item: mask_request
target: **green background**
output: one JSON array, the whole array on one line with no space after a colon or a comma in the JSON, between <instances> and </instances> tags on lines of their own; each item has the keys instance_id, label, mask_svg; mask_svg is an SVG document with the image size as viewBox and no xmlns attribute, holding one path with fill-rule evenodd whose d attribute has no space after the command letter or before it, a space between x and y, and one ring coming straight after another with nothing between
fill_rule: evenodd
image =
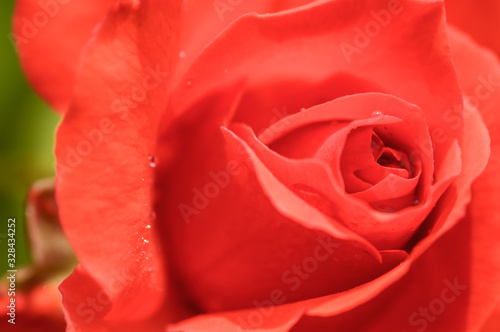
<instances>
[{"instance_id":1,"label":"green background","mask_svg":"<svg viewBox=\"0 0 500 332\"><path fill-rule=\"evenodd\" d=\"M33 182L40 179L54 176L54 170L55 160L53 151L55 131L60 118L56 113L35 94L25 79L19 63L15 49L8 37L11 30L12 15L14 6L14 0L5 0L0 2L0 72L1 76L0 85L0 212L0 275L7 270L7 222L9 218L16 218L16 267L29 263L29 253L25 230L25 204L27 191Z\"/></svg>"}]
</instances>

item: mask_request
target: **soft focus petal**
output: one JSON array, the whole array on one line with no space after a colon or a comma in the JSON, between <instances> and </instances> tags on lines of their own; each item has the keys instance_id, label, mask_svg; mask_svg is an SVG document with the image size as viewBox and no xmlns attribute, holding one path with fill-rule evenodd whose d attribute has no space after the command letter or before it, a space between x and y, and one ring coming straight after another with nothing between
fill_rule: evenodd
<instances>
[{"instance_id":1,"label":"soft focus petal","mask_svg":"<svg viewBox=\"0 0 500 332\"><path fill-rule=\"evenodd\" d=\"M472 201L469 213L474 225L482 225L485 230L472 228L477 239L472 245L472 261L473 265L472 274L475 280L475 291L471 297L470 314L471 326L475 326L484 320L500 301L500 243L497 239L500 235L500 213L498 203L500 196L500 177L498 173L500 166L500 134L498 130L500 126L500 115L498 111L500 107L500 63L497 56L481 46L456 28L450 28L450 37L454 59L460 82L468 103L478 108L487 127L491 138L491 156L487 167L481 176L474 184L472 192Z\"/></svg>"},{"instance_id":2,"label":"soft focus petal","mask_svg":"<svg viewBox=\"0 0 500 332\"><path fill-rule=\"evenodd\" d=\"M216 0L212 1L200 0L192 0L188 1L184 1L181 14L182 19L179 56L180 60L177 70L180 76L186 68L212 40L235 20L244 14L251 13L267 14L297 7L314 1L312 0L254 0L250 1L242 0Z\"/></svg>"},{"instance_id":3,"label":"soft focus petal","mask_svg":"<svg viewBox=\"0 0 500 332\"><path fill-rule=\"evenodd\" d=\"M488 319L485 324L481 330L481 332L497 332L500 328L500 304L496 309L491 315Z\"/></svg>"},{"instance_id":4,"label":"soft focus petal","mask_svg":"<svg viewBox=\"0 0 500 332\"><path fill-rule=\"evenodd\" d=\"M132 320L123 319L116 321L105 319L112 307L113 300L109 294L113 295L114 293L122 291L127 285L129 278L137 278L137 275L132 274L128 275L118 275L107 284L105 288L101 287L85 270L81 265L78 265L72 275L61 284L60 289L63 296L63 304L66 318L69 327L67 331L92 332L134 332L140 330L145 330L155 332L159 332L164 330L165 319L160 312L154 313L142 319ZM150 299L143 298L142 303Z\"/></svg>"},{"instance_id":5,"label":"soft focus petal","mask_svg":"<svg viewBox=\"0 0 500 332\"><path fill-rule=\"evenodd\" d=\"M20 56L21 63L28 79L34 88L52 107L61 112L66 111L73 93L76 71L84 48L97 24L103 19L110 5L115 0L17 0L13 23L13 41L17 46Z\"/></svg>"},{"instance_id":6,"label":"soft focus petal","mask_svg":"<svg viewBox=\"0 0 500 332\"><path fill-rule=\"evenodd\" d=\"M0 321L0 329L4 331L29 332L61 332L65 331L65 323L61 306L61 296L54 281L39 285L28 290L24 290L20 288L19 279L18 281L15 297L7 296L9 289L0 284L0 314L2 318ZM10 308L6 307L10 305L10 298L15 298L15 325L7 321L14 317L9 316Z\"/></svg>"},{"instance_id":7,"label":"soft focus petal","mask_svg":"<svg viewBox=\"0 0 500 332\"><path fill-rule=\"evenodd\" d=\"M445 3L447 20L451 24L458 27L463 31L471 36L474 40L496 52L497 56L500 56L500 39L498 36L500 29L499 17L500 13L500 2L496 0L483 0L479 3L475 0L446 0Z\"/></svg>"},{"instance_id":8,"label":"soft focus petal","mask_svg":"<svg viewBox=\"0 0 500 332\"><path fill-rule=\"evenodd\" d=\"M97 286L103 289L111 300L108 304L105 321L131 321L147 317L157 310L164 300L165 288L164 258L160 255L154 213L152 209L152 192L153 170L156 164L154 141L156 133L156 120L166 105L166 87L175 46L175 29L178 10L176 2L143 1L125 3L115 6L101 27L82 61L82 69L77 79L76 95L57 133L57 185L56 190L62 224L80 262ZM74 288L66 287L65 296L70 298ZM114 286L120 280L123 286L118 289ZM164 320L171 319L166 314Z\"/></svg>"}]
</instances>

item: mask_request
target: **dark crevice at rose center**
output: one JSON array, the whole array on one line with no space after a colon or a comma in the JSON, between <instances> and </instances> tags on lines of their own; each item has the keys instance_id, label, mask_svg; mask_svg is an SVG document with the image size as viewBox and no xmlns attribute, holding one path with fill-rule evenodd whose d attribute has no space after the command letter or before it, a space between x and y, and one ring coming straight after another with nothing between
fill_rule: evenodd
<instances>
[{"instance_id":1,"label":"dark crevice at rose center","mask_svg":"<svg viewBox=\"0 0 500 332\"><path fill-rule=\"evenodd\" d=\"M386 146L380 137L373 131L370 148L373 156L374 166L378 167L379 166L383 167L388 173L407 179L414 177L414 170L406 153L397 150ZM386 176L381 176L375 182L372 177L371 179L364 176L365 172L358 170L353 173L360 179L373 185L381 180Z\"/></svg>"}]
</instances>

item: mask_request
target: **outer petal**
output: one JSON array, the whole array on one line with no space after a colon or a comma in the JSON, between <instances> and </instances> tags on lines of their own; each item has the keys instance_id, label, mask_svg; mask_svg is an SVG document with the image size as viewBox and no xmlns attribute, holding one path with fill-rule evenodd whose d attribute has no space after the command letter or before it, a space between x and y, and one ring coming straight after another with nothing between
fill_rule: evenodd
<instances>
[{"instance_id":1,"label":"outer petal","mask_svg":"<svg viewBox=\"0 0 500 332\"><path fill-rule=\"evenodd\" d=\"M107 294L122 290L128 278L139 278L134 274L118 276L114 279L111 279L106 288L101 287L85 270L81 265L78 265L72 275L65 280L60 287L63 297L63 303L67 324L68 322L68 331L81 331L102 332L115 331L132 332L143 330L158 332L163 330L165 320L164 313L159 312L152 314L144 319L132 320L123 319L116 321L109 320L105 318L109 314L114 300ZM146 302L144 298L142 303Z\"/></svg>"},{"instance_id":2,"label":"outer petal","mask_svg":"<svg viewBox=\"0 0 500 332\"><path fill-rule=\"evenodd\" d=\"M85 45L90 38L95 27L105 16L110 4L118 1L110 0L18 0L16 6L13 23L13 32L11 36L19 51L22 66L30 82L37 92L52 106L60 112L66 111L73 93L75 77L80 57Z\"/></svg>"},{"instance_id":3,"label":"outer petal","mask_svg":"<svg viewBox=\"0 0 500 332\"><path fill-rule=\"evenodd\" d=\"M471 303L471 323L480 322L485 319L491 310L500 303L500 243L498 239L500 235L500 213L498 203L500 196L500 179L499 175L500 163L500 134L498 130L500 126L500 64L498 56L483 48L473 40L457 29L450 27L450 34L454 60L459 76L460 82L468 103L478 108L489 130L491 138L491 157L487 168L473 186L472 199L470 214L474 224L484 224L485 232L473 229L478 238L472 247L474 268L473 272L476 288ZM496 318L490 318L492 325Z\"/></svg>"},{"instance_id":4,"label":"outer petal","mask_svg":"<svg viewBox=\"0 0 500 332\"><path fill-rule=\"evenodd\" d=\"M500 304L486 322L482 329L481 328L481 332L495 332L499 330L500 328Z\"/></svg>"},{"instance_id":5,"label":"outer petal","mask_svg":"<svg viewBox=\"0 0 500 332\"><path fill-rule=\"evenodd\" d=\"M166 88L173 50L177 47L174 41L178 4L173 1L144 1L117 5L110 13L82 61L82 69L78 77L75 98L58 131L56 151L57 159L57 197L63 227L82 265L96 284L96 289L102 288L111 300L107 305L107 312L103 319L109 322L138 320L151 315L164 302L165 284L163 257L159 254L154 213L152 211L152 174L155 166L154 145L157 116L165 109ZM70 281L62 286L63 293L69 299L76 290ZM87 330L87 325L77 325L79 329ZM100 311L87 306L85 310ZM89 296L96 296L89 288ZM115 287L118 281L122 287Z\"/></svg>"},{"instance_id":6,"label":"outer petal","mask_svg":"<svg viewBox=\"0 0 500 332\"><path fill-rule=\"evenodd\" d=\"M65 323L61 308L61 295L57 289L57 284L48 282L37 286L27 290L22 290L19 286L19 279L15 297L7 296L9 287L2 285L0 287L2 294L0 297L0 313L3 319L0 322L0 330L5 331L32 332L61 332L65 331ZM15 325L7 321L13 318L9 316L10 307L10 298L15 298Z\"/></svg>"},{"instance_id":7,"label":"outer petal","mask_svg":"<svg viewBox=\"0 0 500 332\"><path fill-rule=\"evenodd\" d=\"M448 22L469 34L479 43L487 47L496 52L497 56L500 56L500 40L498 37L498 32L500 29L499 19L500 11L500 2L493 0L483 0L480 5L475 0L446 0L445 4Z\"/></svg>"},{"instance_id":8,"label":"outer petal","mask_svg":"<svg viewBox=\"0 0 500 332\"><path fill-rule=\"evenodd\" d=\"M182 20L179 57L181 58L178 69L178 78L182 74L184 70L214 38L235 20L241 16L248 13L258 13L263 14L276 12L297 7L314 1L312 0L255 0L251 1L239 0L216 0L212 1L200 0L183 1Z\"/></svg>"}]
</instances>

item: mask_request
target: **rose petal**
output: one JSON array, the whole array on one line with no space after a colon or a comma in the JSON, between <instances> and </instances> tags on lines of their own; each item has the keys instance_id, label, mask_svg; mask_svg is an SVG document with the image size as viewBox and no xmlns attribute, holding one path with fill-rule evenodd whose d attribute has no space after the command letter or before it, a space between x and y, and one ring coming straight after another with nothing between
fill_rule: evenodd
<instances>
[{"instance_id":1,"label":"rose petal","mask_svg":"<svg viewBox=\"0 0 500 332\"><path fill-rule=\"evenodd\" d=\"M483 332L495 332L499 330L500 328L500 304L494 311L485 323L484 325L480 331Z\"/></svg>"},{"instance_id":2,"label":"rose petal","mask_svg":"<svg viewBox=\"0 0 500 332\"><path fill-rule=\"evenodd\" d=\"M61 295L57 288L57 284L53 282L41 282L37 285L28 288L20 287L20 279L21 275L19 272L16 277L16 285L15 296L9 296L10 291L7 283L0 284L0 313L4 319L0 320L0 329L4 331L55 332L61 332L65 331L65 325L61 302ZM12 310L8 306L12 306L11 299L15 299L15 317L10 316ZM13 318L14 324L9 321ZM9 277L8 273L5 277Z\"/></svg>"},{"instance_id":3,"label":"rose petal","mask_svg":"<svg viewBox=\"0 0 500 332\"><path fill-rule=\"evenodd\" d=\"M175 24L178 10L175 2L155 2L141 1L124 3L116 6L101 26L92 44L88 47L77 82L75 97L58 131L56 151L57 159L57 196L63 228L81 263L99 286L103 288L112 300L112 307L106 315L105 320L130 321L148 316L163 304L165 293L164 259L160 253L156 230L152 193L153 171L157 162L154 148L157 118L167 105L165 89L169 68L176 45L169 26ZM110 289L117 278L123 278L122 289L115 291ZM66 296L76 289L67 288ZM158 29L166 32L157 35Z\"/></svg>"},{"instance_id":4,"label":"rose petal","mask_svg":"<svg viewBox=\"0 0 500 332\"><path fill-rule=\"evenodd\" d=\"M497 32L500 28L498 21L498 13L500 13L500 2L493 0L483 0L481 6L477 6L477 2L473 0L446 0L445 4L447 20L453 25L459 28L470 35L474 40L496 52L497 56L500 56L500 43Z\"/></svg>"},{"instance_id":5,"label":"rose petal","mask_svg":"<svg viewBox=\"0 0 500 332\"><path fill-rule=\"evenodd\" d=\"M21 63L29 81L36 91L52 106L60 112L65 112L69 105L73 91L76 72L81 54L92 34L95 27L105 17L110 4L116 2L111 0L59 1L17 0L13 23L13 32L11 36L19 51ZM79 24L74 24L76 19Z\"/></svg>"},{"instance_id":6,"label":"rose petal","mask_svg":"<svg viewBox=\"0 0 500 332\"><path fill-rule=\"evenodd\" d=\"M303 308L298 307L296 308L293 307L288 310L277 310L273 307L259 309L238 311L213 315L207 315L197 316L188 320L184 321L168 326L166 331L171 332L183 331L187 332L208 331L234 331L239 328L247 330L254 330L253 327L270 332L277 332L288 331L299 319L303 313Z\"/></svg>"},{"instance_id":7,"label":"rose petal","mask_svg":"<svg viewBox=\"0 0 500 332\"><path fill-rule=\"evenodd\" d=\"M69 327L69 331L94 332L131 332L143 329L150 331L162 331L166 320L163 313L159 312L153 313L143 320L131 320L123 319L119 321L108 320L107 317L112 307L113 297L114 293L122 291L127 278L133 278L137 276L133 275L122 275L112 279L106 288L101 287L97 281L79 264L75 270L60 286L60 290L63 295L63 304L66 318Z\"/></svg>"},{"instance_id":8,"label":"rose petal","mask_svg":"<svg viewBox=\"0 0 500 332\"><path fill-rule=\"evenodd\" d=\"M248 13L259 13L264 14L298 7L299 6L313 1L311 0L255 0L251 1L239 0L217 0L211 1L197 0L183 1L183 7L181 12L182 22L180 29L181 34L180 39L180 50L179 54L180 62L177 69L177 73L176 77L180 78L183 72L189 65L210 42L228 26L235 20L241 16Z\"/></svg>"},{"instance_id":9,"label":"rose petal","mask_svg":"<svg viewBox=\"0 0 500 332\"><path fill-rule=\"evenodd\" d=\"M357 242L375 257L380 258L379 254L371 244L361 237L351 232L338 223L329 220L289 191L285 187L276 177L273 173L269 171L263 163L258 160L251 150L247 150L248 158L252 162L261 185L266 193L274 204L275 208L283 214L306 227L323 231L330 235L340 239L355 241ZM240 146L246 149L248 148L238 137L229 131L223 128L223 134L226 141L229 146L229 149L237 151ZM311 181L318 181L319 179L317 172ZM308 165L304 165L303 172L296 172L306 174ZM230 154L230 157L237 157ZM297 177L289 175L293 178Z\"/></svg>"},{"instance_id":10,"label":"rose petal","mask_svg":"<svg viewBox=\"0 0 500 332\"><path fill-rule=\"evenodd\" d=\"M498 171L500 167L500 134L498 130L500 123L498 111L500 103L500 64L497 56L479 45L457 29L450 27L449 31L454 55L454 62L458 72L461 86L470 104L478 108L491 136L491 156L487 167L478 180L474 182L472 189L472 200L469 214L474 226L472 230L475 239L471 251L472 273L474 289L471 296L468 321L469 326L476 328L480 322L484 321L489 313L500 300L500 245L498 238L500 231L500 215L498 201L500 197ZM470 130L470 139L472 143L479 132ZM470 112L465 117L473 118L475 113L472 107ZM479 163L469 170L474 171L481 167ZM482 147L482 154L488 154L488 148ZM474 145L470 149L478 150L482 146Z\"/></svg>"}]
</instances>

